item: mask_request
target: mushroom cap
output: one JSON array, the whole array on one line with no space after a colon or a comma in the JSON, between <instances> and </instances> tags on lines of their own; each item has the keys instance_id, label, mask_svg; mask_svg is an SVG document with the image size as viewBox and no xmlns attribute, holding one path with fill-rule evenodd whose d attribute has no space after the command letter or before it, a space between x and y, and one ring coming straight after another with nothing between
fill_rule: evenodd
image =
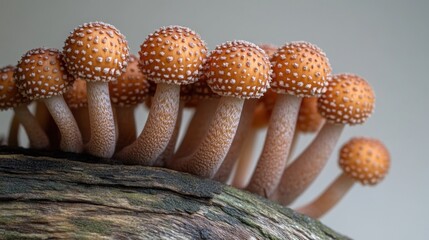
<instances>
[{"instance_id":1,"label":"mushroom cap","mask_svg":"<svg viewBox=\"0 0 429 240\"><path fill-rule=\"evenodd\" d=\"M323 117L319 114L317 107L317 103L318 99L313 97L314 98L303 98L301 104L298 116L297 121L296 129L301 132L306 133L317 132L320 127L323 121Z\"/></svg>"},{"instance_id":2,"label":"mushroom cap","mask_svg":"<svg viewBox=\"0 0 429 240\"><path fill-rule=\"evenodd\" d=\"M143 102L150 96L149 93L150 84L149 83L139 68L139 62L137 56L131 55L128 62L128 66L125 73L120 76L116 80L109 82L109 89L111 101L114 106L127 107L134 106Z\"/></svg>"},{"instance_id":3,"label":"mushroom cap","mask_svg":"<svg viewBox=\"0 0 429 240\"><path fill-rule=\"evenodd\" d=\"M258 102L255 109L253 117L252 126L255 128L260 128L265 127L268 125L271 114L277 97L277 93L276 93L270 89L268 89L266 93L260 98L259 97Z\"/></svg>"},{"instance_id":4,"label":"mushroom cap","mask_svg":"<svg viewBox=\"0 0 429 240\"><path fill-rule=\"evenodd\" d=\"M388 172L390 165L390 156L388 151L381 141L376 139L360 137L355 137L344 144L340 150L339 159L339 164L346 175L360 182L364 185L374 185L381 181Z\"/></svg>"},{"instance_id":5,"label":"mushroom cap","mask_svg":"<svg viewBox=\"0 0 429 240\"><path fill-rule=\"evenodd\" d=\"M370 85L360 76L353 74L344 73L332 76L326 91L318 100L318 111L323 117L332 123L348 124L352 125L361 124L371 115L374 109L375 101L375 95Z\"/></svg>"},{"instance_id":6,"label":"mushroom cap","mask_svg":"<svg viewBox=\"0 0 429 240\"><path fill-rule=\"evenodd\" d=\"M68 73L64 66L61 52L56 49L36 48L38 49L33 49L24 54L18 63L15 75L16 84L21 94L30 100L34 100L46 98L63 94L73 85L74 77Z\"/></svg>"},{"instance_id":7,"label":"mushroom cap","mask_svg":"<svg viewBox=\"0 0 429 240\"><path fill-rule=\"evenodd\" d=\"M207 75L206 73L208 69L208 66L207 61L204 65L200 75L197 81L189 86L192 88L192 97L194 100L195 98L198 103L198 100L205 99L214 98L218 98L221 96L214 92L213 92L209 85L207 81L208 80Z\"/></svg>"},{"instance_id":8,"label":"mushroom cap","mask_svg":"<svg viewBox=\"0 0 429 240\"><path fill-rule=\"evenodd\" d=\"M208 66L207 73L207 81L212 90L216 93L223 96L232 96L244 99L253 98L260 98L266 92L270 85L270 79L271 70L270 63L265 52L256 45L245 41L234 41L227 42L218 46L211 53L207 61Z\"/></svg>"},{"instance_id":9,"label":"mushroom cap","mask_svg":"<svg viewBox=\"0 0 429 240\"><path fill-rule=\"evenodd\" d=\"M74 109L80 108L87 107L88 104L87 99L87 92L86 81L81 79L76 79L76 80L72 86L68 91L63 94L64 99L69 107L69 108Z\"/></svg>"},{"instance_id":10,"label":"mushroom cap","mask_svg":"<svg viewBox=\"0 0 429 240\"><path fill-rule=\"evenodd\" d=\"M141 46L141 51L139 52L141 63L141 70L146 75L148 80L158 83L177 84L190 84L198 80L199 73L206 58L207 50L206 45L197 33L188 28L180 26L170 26L160 28L148 36Z\"/></svg>"},{"instance_id":11,"label":"mushroom cap","mask_svg":"<svg viewBox=\"0 0 429 240\"><path fill-rule=\"evenodd\" d=\"M278 47L272 44L259 44L258 46L263 50L264 50L268 57L271 58L274 54L277 51Z\"/></svg>"},{"instance_id":12,"label":"mushroom cap","mask_svg":"<svg viewBox=\"0 0 429 240\"><path fill-rule=\"evenodd\" d=\"M14 75L15 67L10 65L0 69L0 110L6 110L10 108L14 108L23 103L27 102L25 98L20 95L17 87L14 80Z\"/></svg>"},{"instance_id":13,"label":"mushroom cap","mask_svg":"<svg viewBox=\"0 0 429 240\"><path fill-rule=\"evenodd\" d=\"M313 44L306 42L292 42L286 44L278 49L276 53L271 58L273 72L272 73L272 89L278 93L294 95L300 97L319 97L326 89L328 78L332 71L328 59L323 51Z\"/></svg>"},{"instance_id":14,"label":"mushroom cap","mask_svg":"<svg viewBox=\"0 0 429 240\"><path fill-rule=\"evenodd\" d=\"M123 35L112 25L101 22L86 23L74 29L66 40L63 50L64 57L68 71L77 78L81 78L88 81L98 81L107 82L115 80L125 71L129 55L129 51L128 44Z\"/></svg>"}]
</instances>

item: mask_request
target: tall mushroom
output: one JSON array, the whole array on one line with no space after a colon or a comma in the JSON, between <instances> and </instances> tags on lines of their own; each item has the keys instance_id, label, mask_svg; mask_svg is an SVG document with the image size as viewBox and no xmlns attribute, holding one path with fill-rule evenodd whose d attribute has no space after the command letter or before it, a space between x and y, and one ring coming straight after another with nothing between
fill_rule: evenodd
<instances>
[{"instance_id":1,"label":"tall mushroom","mask_svg":"<svg viewBox=\"0 0 429 240\"><path fill-rule=\"evenodd\" d=\"M14 73L16 70L16 68L12 66L7 66L0 69L0 111L5 110L13 108L18 122L22 124L28 136L31 148L44 149L49 147L49 141L48 137L36 119L27 108L28 99L24 97L19 93L14 77Z\"/></svg>"},{"instance_id":2,"label":"tall mushroom","mask_svg":"<svg viewBox=\"0 0 429 240\"><path fill-rule=\"evenodd\" d=\"M207 70L208 83L212 90L222 96L210 125L205 136L194 153L180 168L180 169L199 176L210 178L215 174L225 157L233 139L239 122L241 113L245 99L258 98L264 94L269 86L271 69L269 60L264 51L254 44L244 41L233 41L219 45L216 49L212 51L208 59L208 72Z\"/></svg>"},{"instance_id":3,"label":"tall mushroom","mask_svg":"<svg viewBox=\"0 0 429 240\"><path fill-rule=\"evenodd\" d=\"M343 196L349 191L356 181L364 185L376 185L384 178L388 171L390 166L390 156L388 150L380 141L376 139L359 137L360 138L353 138L343 145L344 146L340 149L339 160L339 164L343 172L320 196L310 203L302 207L298 208L298 212L302 213L317 219L321 217L340 201Z\"/></svg>"},{"instance_id":4,"label":"tall mushroom","mask_svg":"<svg viewBox=\"0 0 429 240\"><path fill-rule=\"evenodd\" d=\"M374 93L370 85L362 78L354 74L338 74L333 76L329 83L327 90L318 100L318 109L320 114L327 120L311 143L296 159L291 165L286 168L282 176L281 181L275 192L270 198L286 205L290 204L293 201L312 183L322 170L330 156L337 141L343 129L346 124L353 125L364 123L369 117L374 110L375 97Z\"/></svg>"},{"instance_id":5,"label":"tall mushroom","mask_svg":"<svg viewBox=\"0 0 429 240\"><path fill-rule=\"evenodd\" d=\"M148 36L141 46L140 57L141 63L140 68L148 80L156 82L157 86L146 123L143 130L137 139L130 145L121 150L115 157L128 164L153 165L166 148L173 134L178 114L180 97L180 84L190 84L196 81L206 57L207 48L201 39L198 34L188 28L179 26L169 26L160 28Z\"/></svg>"},{"instance_id":6,"label":"tall mushroom","mask_svg":"<svg viewBox=\"0 0 429 240\"><path fill-rule=\"evenodd\" d=\"M58 127L61 134L61 141L60 146L61 150L68 152L74 152L81 153L83 146L81 134L75 120L62 95L70 88L74 81L74 79L67 71L64 67L64 63L62 59L62 54L56 49L37 48L29 51L23 55L17 66L15 73L16 84L21 94L30 100L39 100L43 101Z\"/></svg>"},{"instance_id":7,"label":"tall mushroom","mask_svg":"<svg viewBox=\"0 0 429 240\"><path fill-rule=\"evenodd\" d=\"M87 81L87 90L89 117L90 121L91 137L85 148L88 153L99 157L110 158L114 153L116 143L114 119L109 94L108 82L116 80L126 69L129 53L128 44L124 37L114 26L101 22L86 23L76 28L67 38L63 49L64 57L68 71L76 78L80 78Z\"/></svg>"},{"instance_id":8,"label":"tall mushroom","mask_svg":"<svg viewBox=\"0 0 429 240\"><path fill-rule=\"evenodd\" d=\"M271 59L273 70L272 78L273 76L272 89L278 94L270 120L263 149L254 173L247 188L251 192L264 196L269 196L276 188L286 165L293 136L297 117L302 97L316 97L321 95L326 89L328 76L330 75L331 69L328 59L321 49L312 44L305 42L292 42L278 49Z\"/></svg>"}]
</instances>

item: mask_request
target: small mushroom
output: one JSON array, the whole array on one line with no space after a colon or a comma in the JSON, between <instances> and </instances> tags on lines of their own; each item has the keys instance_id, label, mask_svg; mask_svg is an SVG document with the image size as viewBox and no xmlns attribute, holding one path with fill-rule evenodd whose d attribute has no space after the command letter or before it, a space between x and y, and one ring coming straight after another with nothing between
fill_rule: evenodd
<instances>
[{"instance_id":1,"label":"small mushroom","mask_svg":"<svg viewBox=\"0 0 429 240\"><path fill-rule=\"evenodd\" d=\"M375 95L370 85L362 78L354 74L338 74L333 76L329 83L327 90L318 100L318 111L326 120L326 122L319 131L317 135L304 151L287 167L283 173L280 183L275 192L270 198L286 205L290 204L293 201L314 181L324 167L332 152L345 125L354 125L364 123L369 117L373 111L375 102Z\"/></svg>"},{"instance_id":2,"label":"small mushroom","mask_svg":"<svg viewBox=\"0 0 429 240\"><path fill-rule=\"evenodd\" d=\"M0 69L0 110L6 110L12 108L14 109L15 115L19 123L21 123L25 130L28 136L31 148L40 149L44 149L49 147L49 141L48 137L41 127L36 118L30 112L27 107L29 100L21 95L18 90L14 77L14 73L16 70L16 68L12 66L7 66Z\"/></svg>"},{"instance_id":3,"label":"small mushroom","mask_svg":"<svg viewBox=\"0 0 429 240\"><path fill-rule=\"evenodd\" d=\"M62 95L70 88L74 81L74 79L67 71L64 67L61 53L56 49L37 48L31 50L24 54L18 63L15 73L16 84L21 94L30 100L42 100L51 114L59 129L61 134L61 141L60 146L61 150L68 152L81 152L83 147L81 134L75 120Z\"/></svg>"},{"instance_id":4,"label":"small mushroom","mask_svg":"<svg viewBox=\"0 0 429 240\"><path fill-rule=\"evenodd\" d=\"M314 218L319 218L325 214L337 204L345 194L349 191L356 181L364 185L376 185L384 178L388 171L390 166L390 155L383 143L376 139L359 137L360 138L353 138L346 143L340 150L339 159L339 164L343 172L334 181L320 196L310 203L297 209L298 212L302 213Z\"/></svg>"},{"instance_id":5,"label":"small mushroom","mask_svg":"<svg viewBox=\"0 0 429 240\"><path fill-rule=\"evenodd\" d=\"M207 75L208 79L207 81L212 90L218 94L222 95L214 116L212 120L205 136L194 153L179 169L202 177L211 178L216 172L222 163L228 151L237 129L245 99L258 98L264 94L269 86L271 69L268 58L264 51L254 44L244 41L234 41L222 44L212 51L207 61L208 66Z\"/></svg>"},{"instance_id":6,"label":"small mushroom","mask_svg":"<svg viewBox=\"0 0 429 240\"><path fill-rule=\"evenodd\" d=\"M91 137L85 148L88 153L99 157L108 158L113 156L116 144L116 137L113 113L110 100L108 82L116 80L126 70L129 53L128 44L124 37L114 26L101 22L86 23L74 29L65 41L63 50L64 58L68 71L76 78L80 78L87 81L87 92Z\"/></svg>"},{"instance_id":7,"label":"small mushroom","mask_svg":"<svg viewBox=\"0 0 429 240\"><path fill-rule=\"evenodd\" d=\"M19 128L20 124L16 114L14 114L10 123L9 131L7 141L7 145L11 147L18 147L19 145Z\"/></svg>"},{"instance_id":8,"label":"small mushroom","mask_svg":"<svg viewBox=\"0 0 429 240\"><path fill-rule=\"evenodd\" d=\"M302 97L319 97L326 89L328 77L330 76L331 70L328 59L321 49L312 44L305 42L293 42L285 45L277 50L271 59L273 74L272 88L278 95L271 116L263 149L252 177L247 189L252 192L264 196L270 196L276 188L280 180L285 167L286 167L299 109Z\"/></svg>"},{"instance_id":9,"label":"small mushroom","mask_svg":"<svg viewBox=\"0 0 429 240\"><path fill-rule=\"evenodd\" d=\"M130 145L121 150L115 157L127 164L153 165L157 159L165 150L173 134L178 115L180 96L180 85L185 84L190 84L197 81L199 73L206 58L206 48L205 44L201 39L198 34L188 28L179 26L169 26L160 28L148 36L141 46L140 55L140 68L148 80L153 81L157 84L156 92L151 105L148 118L144 127L138 138Z\"/></svg>"}]
</instances>

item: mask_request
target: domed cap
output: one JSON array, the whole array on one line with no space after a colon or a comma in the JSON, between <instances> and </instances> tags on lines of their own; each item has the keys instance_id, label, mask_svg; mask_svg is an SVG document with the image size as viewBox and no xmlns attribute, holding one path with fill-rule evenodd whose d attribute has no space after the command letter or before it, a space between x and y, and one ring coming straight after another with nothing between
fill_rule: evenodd
<instances>
[{"instance_id":1,"label":"domed cap","mask_svg":"<svg viewBox=\"0 0 429 240\"><path fill-rule=\"evenodd\" d=\"M205 43L201 40L200 36L188 28L179 26L169 26L160 28L148 36L141 46L141 51L139 52L141 63L141 70L146 75L148 80L158 83L181 84L190 84L197 81L199 73L206 58L207 50Z\"/></svg>"},{"instance_id":2,"label":"domed cap","mask_svg":"<svg viewBox=\"0 0 429 240\"><path fill-rule=\"evenodd\" d=\"M207 71L208 83L212 90L216 93L223 96L232 96L245 99L252 98L259 98L264 94L269 86L271 78L270 77L271 70L268 58L264 51L254 44L244 41L235 41L231 42L227 42L218 46L213 50L208 59L208 69Z\"/></svg>"},{"instance_id":3,"label":"domed cap","mask_svg":"<svg viewBox=\"0 0 429 240\"><path fill-rule=\"evenodd\" d=\"M69 90L63 94L63 96L69 108L74 109L80 108L87 107L88 102L87 101L87 92L86 81L81 79L77 79Z\"/></svg>"},{"instance_id":4,"label":"domed cap","mask_svg":"<svg viewBox=\"0 0 429 240\"><path fill-rule=\"evenodd\" d=\"M317 109L317 100L319 99L312 97L314 98L303 98L301 104L298 116L297 121L296 129L301 132L307 133L316 132L320 127L323 121L323 118L319 113Z\"/></svg>"},{"instance_id":5,"label":"domed cap","mask_svg":"<svg viewBox=\"0 0 429 240\"><path fill-rule=\"evenodd\" d=\"M47 98L65 93L75 80L67 71L64 67L64 63L62 58L62 54L56 49L37 48L29 51L24 55L18 63L15 73L16 84L21 94L31 100Z\"/></svg>"},{"instance_id":6,"label":"domed cap","mask_svg":"<svg viewBox=\"0 0 429 240\"><path fill-rule=\"evenodd\" d=\"M349 124L351 125L360 124L366 121L373 111L375 103L375 95L370 85L362 78L353 74L338 74L333 76L329 83L327 90L318 100L318 109L320 114L329 121L333 123Z\"/></svg>"},{"instance_id":7,"label":"domed cap","mask_svg":"<svg viewBox=\"0 0 429 240\"><path fill-rule=\"evenodd\" d=\"M128 44L124 37L114 26L101 22L94 22L90 23L86 23L76 28L67 38L63 49L64 57L68 69L76 78L78 77L88 81L99 81L106 82L115 80L124 72L127 65L129 54Z\"/></svg>"},{"instance_id":8,"label":"domed cap","mask_svg":"<svg viewBox=\"0 0 429 240\"><path fill-rule=\"evenodd\" d=\"M26 99L22 97L19 93L15 83L13 75L15 70L15 67L11 66L5 66L7 67L0 68L0 110L7 110L7 109L16 107L21 104L26 102Z\"/></svg>"},{"instance_id":9,"label":"domed cap","mask_svg":"<svg viewBox=\"0 0 429 240\"><path fill-rule=\"evenodd\" d=\"M353 138L343 145L340 151L340 155L339 164L343 171L350 177L360 182L365 185L374 185L381 181L388 172L390 165L390 156L387 149L379 140L361 137L359 138Z\"/></svg>"},{"instance_id":10,"label":"domed cap","mask_svg":"<svg viewBox=\"0 0 429 240\"><path fill-rule=\"evenodd\" d=\"M129 59L128 66L125 73L124 73L116 80L109 83L109 89L111 101L113 105L124 107L129 107L134 106L143 102L149 95L149 83L141 72L139 68L139 62L137 56L131 55Z\"/></svg>"},{"instance_id":11,"label":"domed cap","mask_svg":"<svg viewBox=\"0 0 429 240\"><path fill-rule=\"evenodd\" d=\"M277 50L278 48L277 46L270 44L259 44L258 46L263 50L264 50L268 57L271 58Z\"/></svg>"},{"instance_id":12,"label":"domed cap","mask_svg":"<svg viewBox=\"0 0 429 240\"><path fill-rule=\"evenodd\" d=\"M196 82L191 85L193 90L192 94L193 98L198 99L218 98L221 96L214 92L213 92L209 85L208 86L207 78L208 80L207 75L206 73L208 69L208 65L206 62L203 67L202 74L200 74L199 78Z\"/></svg>"},{"instance_id":13,"label":"domed cap","mask_svg":"<svg viewBox=\"0 0 429 240\"><path fill-rule=\"evenodd\" d=\"M278 93L286 94L286 93L300 97L319 97L326 89L328 78L332 71L328 59L323 51L313 44L306 42L293 42L285 45L277 50L271 59L272 67L273 71L272 76L272 81L271 85L274 91Z\"/></svg>"}]
</instances>

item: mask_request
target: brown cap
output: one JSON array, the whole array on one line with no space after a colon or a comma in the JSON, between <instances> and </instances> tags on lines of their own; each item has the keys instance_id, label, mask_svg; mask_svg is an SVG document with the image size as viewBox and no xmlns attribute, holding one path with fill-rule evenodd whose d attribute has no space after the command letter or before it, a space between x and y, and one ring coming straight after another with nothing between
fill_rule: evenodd
<instances>
[{"instance_id":1,"label":"brown cap","mask_svg":"<svg viewBox=\"0 0 429 240\"><path fill-rule=\"evenodd\" d=\"M277 50L278 48L277 46L270 44L259 44L258 46L263 50L264 50L269 58L271 58Z\"/></svg>"},{"instance_id":2,"label":"brown cap","mask_svg":"<svg viewBox=\"0 0 429 240\"><path fill-rule=\"evenodd\" d=\"M128 44L124 37L114 26L101 22L86 23L74 29L66 40L63 50L65 62L69 72L75 76L88 81L99 81L106 82L114 80L124 72L127 64L129 53Z\"/></svg>"},{"instance_id":3,"label":"brown cap","mask_svg":"<svg viewBox=\"0 0 429 240\"><path fill-rule=\"evenodd\" d=\"M24 55L18 63L15 73L16 84L21 94L31 100L47 98L65 93L72 85L75 79L67 71L64 67L64 63L62 58L62 54L56 49L37 48L29 51Z\"/></svg>"},{"instance_id":4,"label":"brown cap","mask_svg":"<svg viewBox=\"0 0 429 240\"><path fill-rule=\"evenodd\" d=\"M63 96L69 108L74 109L80 108L87 107L88 102L87 101L87 92L86 81L81 79L76 79L76 80L73 85L68 91L63 94Z\"/></svg>"},{"instance_id":5,"label":"brown cap","mask_svg":"<svg viewBox=\"0 0 429 240\"><path fill-rule=\"evenodd\" d=\"M201 40L200 36L188 28L179 26L169 26L160 28L148 36L141 46L141 51L139 52L141 63L141 70L146 75L148 80L158 83L181 84L190 84L197 81L199 73L206 58L207 50L205 43Z\"/></svg>"},{"instance_id":6,"label":"brown cap","mask_svg":"<svg viewBox=\"0 0 429 240\"><path fill-rule=\"evenodd\" d=\"M7 110L7 109L16 107L21 104L27 102L26 99L19 94L18 89L15 83L13 74L14 76L15 67L11 66L5 66L7 67L0 68L0 110Z\"/></svg>"},{"instance_id":7,"label":"brown cap","mask_svg":"<svg viewBox=\"0 0 429 240\"><path fill-rule=\"evenodd\" d=\"M312 97L314 98L303 98L301 104L298 116L297 121L296 129L301 132L305 133L309 133L318 131L323 121L323 117L319 114L317 107L317 100L319 99Z\"/></svg>"},{"instance_id":8,"label":"brown cap","mask_svg":"<svg viewBox=\"0 0 429 240\"><path fill-rule=\"evenodd\" d=\"M259 98L264 94L269 86L271 78L270 77L271 70L268 58L264 51L254 44L244 41L234 41L232 42L227 42L218 46L212 52L207 60L209 65L207 70L208 84L214 92L223 96L233 96L245 99L252 98Z\"/></svg>"},{"instance_id":9,"label":"brown cap","mask_svg":"<svg viewBox=\"0 0 429 240\"><path fill-rule=\"evenodd\" d=\"M272 81L271 85L274 91L278 93L295 95L299 97L319 97L326 89L328 77L331 73L331 68L328 59L323 51L313 44L306 42L293 42L285 45L278 49L271 59L272 67L273 71L272 76Z\"/></svg>"},{"instance_id":10,"label":"brown cap","mask_svg":"<svg viewBox=\"0 0 429 240\"><path fill-rule=\"evenodd\" d=\"M193 99L199 100L203 99L214 98L218 98L221 96L216 93L212 91L212 90L208 84L207 79L207 73L206 75L209 66L208 66L207 62L203 65L203 69L197 81L189 86L193 87L192 88L192 93Z\"/></svg>"},{"instance_id":11,"label":"brown cap","mask_svg":"<svg viewBox=\"0 0 429 240\"><path fill-rule=\"evenodd\" d=\"M370 85L362 78L353 74L335 74L329 82L329 85L326 92L318 99L318 109L320 114L329 121L333 123L349 124L351 125L360 124L366 121L373 111L375 103L375 95Z\"/></svg>"},{"instance_id":12,"label":"brown cap","mask_svg":"<svg viewBox=\"0 0 429 240\"><path fill-rule=\"evenodd\" d=\"M109 89L111 101L113 105L123 107L129 107L134 106L143 102L149 97L149 82L141 72L139 68L139 62L137 56L131 55L129 59L128 66L125 73L122 74L117 80L109 82Z\"/></svg>"},{"instance_id":13,"label":"brown cap","mask_svg":"<svg viewBox=\"0 0 429 240\"><path fill-rule=\"evenodd\" d=\"M365 185L374 185L381 181L388 172L390 165L390 156L388 150L379 140L369 138L357 137L353 138L343 145L340 151L339 161L339 165L348 176L360 182Z\"/></svg>"}]
</instances>

